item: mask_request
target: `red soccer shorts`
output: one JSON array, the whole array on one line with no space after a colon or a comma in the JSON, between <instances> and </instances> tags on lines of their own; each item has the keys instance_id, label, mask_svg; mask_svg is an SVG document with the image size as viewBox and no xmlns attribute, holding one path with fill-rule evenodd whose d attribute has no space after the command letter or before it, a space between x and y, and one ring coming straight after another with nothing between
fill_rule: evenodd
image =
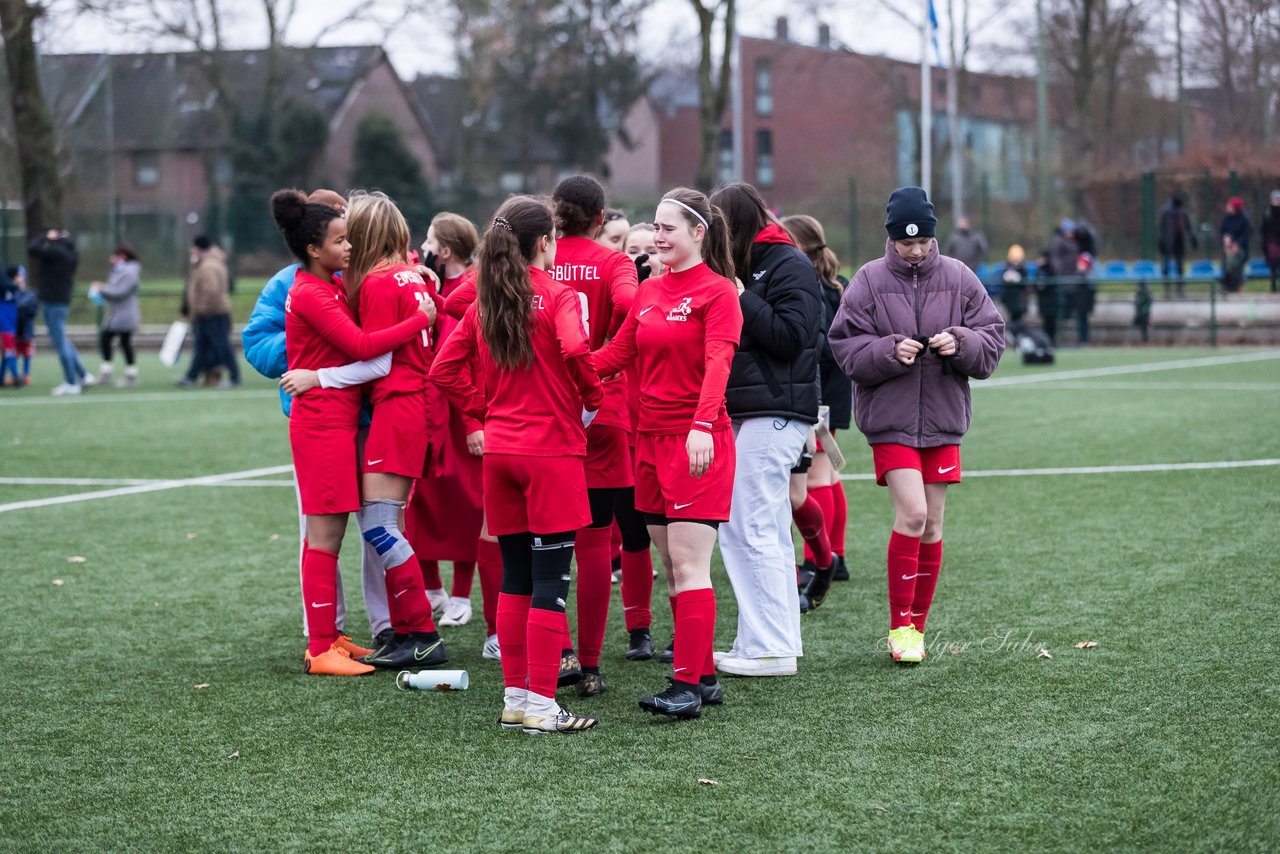
<instances>
[{"instance_id":1,"label":"red soccer shorts","mask_svg":"<svg viewBox=\"0 0 1280 854\"><path fill-rule=\"evenodd\" d=\"M689 458L686 446L687 434L661 434L639 433L637 441L635 472L635 507L640 512L665 516L670 519L687 519L728 522L731 505L736 457L733 431L728 428L713 432L713 462L701 478L694 478L689 471Z\"/></svg>"},{"instance_id":2,"label":"red soccer shorts","mask_svg":"<svg viewBox=\"0 0 1280 854\"><path fill-rule=\"evenodd\" d=\"M590 524L591 518L582 457L549 457L486 453L483 458L483 498L486 526L492 536L526 532L545 534L573 531Z\"/></svg>"},{"instance_id":3,"label":"red soccer shorts","mask_svg":"<svg viewBox=\"0 0 1280 854\"><path fill-rule=\"evenodd\" d=\"M362 461L362 472L385 473L416 479L422 476L429 438L427 426L427 397L425 393L392 395L375 405Z\"/></svg>"},{"instance_id":4,"label":"red soccer shorts","mask_svg":"<svg viewBox=\"0 0 1280 854\"><path fill-rule=\"evenodd\" d=\"M961 483L960 445L947 445L919 449L892 443L872 444L876 483L881 486L886 486L885 473L895 469L914 469L922 473L924 483Z\"/></svg>"},{"instance_id":5,"label":"red soccer shorts","mask_svg":"<svg viewBox=\"0 0 1280 854\"><path fill-rule=\"evenodd\" d=\"M11 332L0 332L0 349L7 353L12 352L16 352L16 335Z\"/></svg>"},{"instance_id":6,"label":"red soccer shorts","mask_svg":"<svg viewBox=\"0 0 1280 854\"><path fill-rule=\"evenodd\" d=\"M26 339L18 338L16 342L16 355L23 357L29 357L33 356L34 349L32 339Z\"/></svg>"},{"instance_id":7,"label":"red soccer shorts","mask_svg":"<svg viewBox=\"0 0 1280 854\"><path fill-rule=\"evenodd\" d=\"M634 475L627 431L619 427L606 425L593 425L587 431L587 449L584 463L588 488L624 488L634 485Z\"/></svg>"},{"instance_id":8,"label":"red soccer shorts","mask_svg":"<svg viewBox=\"0 0 1280 854\"><path fill-rule=\"evenodd\" d=\"M299 424L291 421L289 434L302 512L305 516L356 512L361 507L358 480L359 469L356 450L356 427Z\"/></svg>"}]
</instances>

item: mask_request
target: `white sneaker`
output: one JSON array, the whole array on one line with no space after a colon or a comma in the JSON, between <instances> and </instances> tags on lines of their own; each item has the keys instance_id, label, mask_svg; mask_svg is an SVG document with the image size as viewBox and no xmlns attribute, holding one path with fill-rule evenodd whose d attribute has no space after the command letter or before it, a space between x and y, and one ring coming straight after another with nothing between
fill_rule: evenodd
<instances>
[{"instance_id":1,"label":"white sneaker","mask_svg":"<svg viewBox=\"0 0 1280 854\"><path fill-rule=\"evenodd\" d=\"M138 377L136 366L135 368L126 368L123 375L114 385L118 388L127 388L136 386Z\"/></svg>"},{"instance_id":2,"label":"white sneaker","mask_svg":"<svg viewBox=\"0 0 1280 854\"><path fill-rule=\"evenodd\" d=\"M504 688L504 707L499 720L500 725L502 729L520 729L523 725L528 693L526 689L518 688Z\"/></svg>"},{"instance_id":3,"label":"white sneaker","mask_svg":"<svg viewBox=\"0 0 1280 854\"><path fill-rule=\"evenodd\" d=\"M528 692L522 725L523 733L531 735L554 733L574 733L593 728L599 723L595 716L577 715L560 706L553 698L548 698Z\"/></svg>"},{"instance_id":4,"label":"white sneaker","mask_svg":"<svg viewBox=\"0 0 1280 854\"><path fill-rule=\"evenodd\" d=\"M617 569L612 571L612 583L617 584L621 583L622 579L622 573L621 569Z\"/></svg>"},{"instance_id":5,"label":"white sneaker","mask_svg":"<svg viewBox=\"0 0 1280 854\"><path fill-rule=\"evenodd\" d=\"M469 598L451 596L444 608L443 615L438 622L441 627L466 625L472 617L472 605Z\"/></svg>"},{"instance_id":6,"label":"white sneaker","mask_svg":"<svg viewBox=\"0 0 1280 854\"><path fill-rule=\"evenodd\" d=\"M727 656L716 662L717 669L723 673L739 676L788 676L797 674L797 663L795 657L772 657L750 658L735 656Z\"/></svg>"},{"instance_id":7,"label":"white sneaker","mask_svg":"<svg viewBox=\"0 0 1280 854\"><path fill-rule=\"evenodd\" d=\"M80 385L76 384L63 383L56 386L51 390L51 396L80 395L82 390Z\"/></svg>"},{"instance_id":8,"label":"white sneaker","mask_svg":"<svg viewBox=\"0 0 1280 854\"><path fill-rule=\"evenodd\" d=\"M97 380L93 374L86 373L81 379L81 385L84 387L91 387L97 384Z\"/></svg>"},{"instance_id":9,"label":"white sneaker","mask_svg":"<svg viewBox=\"0 0 1280 854\"><path fill-rule=\"evenodd\" d=\"M450 598L448 593L442 588L427 589L426 594L433 612L437 616L444 610Z\"/></svg>"},{"instance_id":10,"label":"white sneaker","mask_svg":"<svg viewBox=\"0 0 1280 854\"><path fill-rule=\"evenodd\" d=\"M726 651L714 651L713 654L714 663L718 666L722 660L729 658L736 658L741 656L735 645Z\"/></svg>"},{"instance_id":11,"label":"white sneaker","mask_svg":"<svg viewBox=\"0 0 1280 854\"><path fill-rule=\"evenodd\" d=\"M499 661L501 660L501 652L497 634L487 636L482 648L482 657L485 659Z\"/></svg>"}]
</instances>

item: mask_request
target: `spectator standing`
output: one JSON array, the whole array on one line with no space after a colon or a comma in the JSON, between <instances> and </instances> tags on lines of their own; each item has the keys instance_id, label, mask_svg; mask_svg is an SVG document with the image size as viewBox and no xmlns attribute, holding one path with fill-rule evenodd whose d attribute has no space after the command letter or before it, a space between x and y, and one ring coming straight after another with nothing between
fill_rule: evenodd
<instances>
[{"instance_id":1,"label":"spectator standing","mask_svg":"<svg viewBox=\"0 0 1280 854\"><path fill-rule=\"evenodd\" d=\"M1028 274L1025 264L1025 253L1021 245L1015 244L1008 249L1005 269L1001 275L1000 296L1008 311L1011 328L1019 325L1027 310L1026 289Z\"/></svg>"},{"instance_id":2,"label":"spectator standing","mask_svg":"<svg viewBox=\"0 0 1280 854\"><path fill-rule=\"evenodd\" d=\"M91 288L106 302L106 313L100 328L100 349L102 360L98 380L105 383L113 373L113 340L118 338L126 363L121 379L117 383L118 387L130 387L136 385L138 375L132 339L140 324L140 310L138 296L140 280L140 263L134 250L128 244L119 244L111 256L111 268L106 282L93 282Z\"/></svg>"},{"instance_id":3,"label":"spectator standing","mask_svg":"<svg viewBox=\"0 0 1280 854\"><path fill-rule=\"evenodd\" d=\"M1159 222L1159 246L1165 298L1169 298L1171 289L1170 274L1176 272L1177 293L1179 297L1185 296L1184 262L1187 250L1195 248L1197 244L1190 218L1185 208L1184 200L1180 194L1174 194L1162 209Z\"/></svg>"},{"instance_id":4,"label":"spectator standing","mask_svg":"<svg viewBox=\"0 0 1280 854\"><path fill-rule=\"evenodd\" d=\"M1244 202L1242 197L1236 196L1228 200L1225 213L1221 221L1219 232L1220 237L1229 236L1242 254L1246 263L1249 255L1250 234L1252 226L1250 221L1244 211Z\"/></svg>"},{"instance_id":5,"label":"spectator standing","mask_svg":"<svg viewBox=\"0 0 1280 854\"><path fill-rule=\"evenodd\" d=\"M200 235L193 239L191 261L185 295L185 304L192 320L194 345L192 361L188 373L175 383L182 387L191 387L195 385L201 371L227 369L229 375L216 381L219 388L233 388L240 384L239 370L230 342L230 317L229 278L225 252L220 247L214 246L208 236Z\"/></svg>"},{"instance_id":6,"label":"spectator standing","mask_svg":"<svg viewBox=\"0 0 1280 854\"><path fill-rule=\"evenodd\" d=\"M1277 291L1277 281L1280 276L1280 189L1272 191L1270 195L1270 205L1263 214L1260 231L1263 253L1270 271L1270 289L1273 293Z\"/></svg>"},{"instance_id":7,"label":"spectator standing","mask_svg":"<svg viewBox=\"0 0 1280 854\"><path fill-rule=\"evenodd\" d=\"M1075 315L1077 327L1078 344L1082 346L1088 343L1090 331L1089 318L1096 305L1096 285L1091 279L1093 268L1093 256L1086 252L1081 252L1076 261L1076 280L1072 285L1070 294L1071 308Z\"/></svg>"},{"instance_id":8,"label":"spectator standing","mask_svg":"<svg viewBox=\"0 0 1280 854\"><path fill-rule=\"evenodd\" d=\"M985 235L979 230L972 230L970 218L961 215L956 222L956 229L949 237L943 254L958 259L972 271L977 272L980 265L984 264L989 247Z\"/></svg>"},{"instance_id":9,"label":"spectator standing","mask_svg":"<svg viewBox=\"0 0 1280 854\"><path fill-rule=\"evenodd\" d=\"M66 336L66 325L79 255L68 231L52 228L29 244L28 254L38 261L34 284L51 341L58 354L65 381L54 388L51 393L56 396L81 393L82 387L94 385L96 379L86 371L75 346Z\"/></svg>"},{"instance_id":10,"label":"spectator standing","mask_svg":"<svg viewBox=\"0 0 1280 854\"><path fill-rule=\"evenodd\" d=\"M1056 335L1059 310L1059 304L1057 287L1049 281L1053 278L1050 252L1045 251L1040 254L1037 264L1036 285L1037 310L1041 318L1043 329L1052 344L1056 344Z\"/></svg>"},{"instance_id":11,"label":"spectator standing","mask_svg":"<svg viewBox=\"0 0 1280 854\"><path fill-rule=\"evenodd\" d=\"M24 386L30 385L30 365L34 350L35 320L39 310L39 302L36 296L28 287L25 268L19 266L12 266L6 269L5 274L17 289L17 312L16 355L22 360L21 373L18 377L18 384Z\"/></svg>"},{"instance_id":12,"label":"spectator standing","mask_svg":"<svg viewBox=\"0 0 1280 854\"><path fill-rule=\"evenodd\" d=\"M1152 294L1146 281L1139 281L1136 287L1135 296L1135 311L1133 323L1139 330L1142 343L1145 344L1149 342L1149 327L1152 303Z\"/></svg>"},{"instance_id":13,"label":"spectator standing","mask_svg":"<svg viewBox=\"0 0 1280 854\"><path fill-rule=\"evenodd\" d=\"M1222 285L1224 293L1236 293L1243 287L1247 258L1247 254L1242 246L1229 234L1224 234L1222 238L1223 246L1223 266Z\"/></svg>"}]
</instances>

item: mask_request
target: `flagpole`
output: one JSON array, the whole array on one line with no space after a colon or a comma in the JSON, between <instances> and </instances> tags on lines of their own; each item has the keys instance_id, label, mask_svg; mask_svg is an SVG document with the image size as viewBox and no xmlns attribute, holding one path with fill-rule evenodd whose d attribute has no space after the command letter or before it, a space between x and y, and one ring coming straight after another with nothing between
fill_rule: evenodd
<instances>
[{"instance_id":1,"label":"flagpole","mask_svg":"<svg viewBox=\"0 0 1280 854\"><path fill-rule=\"evenodd\" d=\"M920 152L920 185L930 196L932 167L932 101L931 66L928 53L929 45L930 7L931 0L922 0L923 12L920 31L921 53Z\"/></svg>"}]
</instances>

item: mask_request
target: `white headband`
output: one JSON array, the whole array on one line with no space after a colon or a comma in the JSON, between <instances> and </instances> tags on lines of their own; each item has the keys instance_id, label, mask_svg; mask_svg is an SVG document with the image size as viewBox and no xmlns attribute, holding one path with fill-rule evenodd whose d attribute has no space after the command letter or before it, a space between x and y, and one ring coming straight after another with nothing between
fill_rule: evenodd
<instances>
[{"instance_id":1,"label":"white headband","mask_svg":"<svg viewBox=\"0 0 1280 854\"><path fill-rule=\"evenodd\" d=\"M690 212L703 226L709 230L709 224L706 219L693 208L677 199L668 197L664 197L659 204L667 202L676 204Z\"/></svg>"}]
</instances>

